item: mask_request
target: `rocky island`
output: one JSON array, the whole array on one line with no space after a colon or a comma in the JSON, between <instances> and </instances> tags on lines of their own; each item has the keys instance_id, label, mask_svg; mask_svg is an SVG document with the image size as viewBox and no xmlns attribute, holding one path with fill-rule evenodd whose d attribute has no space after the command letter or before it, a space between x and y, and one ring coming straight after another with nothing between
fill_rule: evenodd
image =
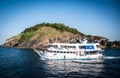
<instances>
[{"instance_id":1,"label":"rocky island","mask_svg":"<svg viewBox=\"0 0 120 78\"><path fill-rule=\"evenodd\" d=\"M45 49L47 45L48 46L50 43L57 42L68 43L81 42L79 41L83 38L86 38L90 41L88 42L99 41L100 43L102 48L106 48L107 46L111 47L112 46L107 44L109 43L107 38L98 36L87 35L78 31L76 28L72 28L63 24L59 23L46 23L42 22L44 23L38 24L36 25L25 29L24 31L19 34L8 39L7 39L3 45L7 47L12 47L27 48L31 48L35 47L36 48ZM117 43L117 47L120 48L120 41L118 45ZM116 45L115 43L114 48Z\"/></svg>"}]
</instances>

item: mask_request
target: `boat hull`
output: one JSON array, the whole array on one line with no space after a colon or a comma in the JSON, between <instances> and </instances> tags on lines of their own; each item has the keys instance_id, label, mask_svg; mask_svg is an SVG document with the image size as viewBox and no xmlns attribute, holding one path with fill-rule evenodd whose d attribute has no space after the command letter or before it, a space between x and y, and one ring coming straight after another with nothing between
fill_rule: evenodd
<instances>
[{"instance_id":1,"label":"boat hull","mask_svg":"<svg viewBox=\"0 0 120 78\"><path fill-rule=\"evenodd\" d=\"M62 54L58 53L50 53L42 51L39 51L38 53L42 60L43 59L50 59L63 60L87 60L96 59L100 59L104 56L102 54L98 54L88 55L84 55L86 54L82 55L71 54L67 54L61 53Z\"/></svg>"}]
</instances>

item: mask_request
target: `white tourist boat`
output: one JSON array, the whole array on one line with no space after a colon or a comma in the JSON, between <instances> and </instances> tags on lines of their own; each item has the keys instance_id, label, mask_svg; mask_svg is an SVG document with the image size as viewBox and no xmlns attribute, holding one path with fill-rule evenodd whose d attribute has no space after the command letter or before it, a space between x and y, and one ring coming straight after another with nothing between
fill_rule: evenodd
<instances>
[{"instance_id":1,"label":"white tourist boat","mask_svg":"<svg viewBox=\"0 0 120 78\"><path fill-rule=\"evenodd\" d=\"M94 59L98 59L103 57L102 53L102 49L100 47L99 43L87 43L87 40L85 40L81 43L53 43L47 47L48 48L44 51L40 51L35 49L33 50L38 53L40 55L41 59L57 59L72 60L85 60Z\"/></svg>"}]
</instances>

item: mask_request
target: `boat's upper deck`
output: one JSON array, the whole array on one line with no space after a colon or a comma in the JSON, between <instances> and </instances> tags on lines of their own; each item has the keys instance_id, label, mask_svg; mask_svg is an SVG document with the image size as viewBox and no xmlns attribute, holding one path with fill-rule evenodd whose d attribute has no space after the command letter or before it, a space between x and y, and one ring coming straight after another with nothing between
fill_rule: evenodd
<instances>
[{"instance_id":1,"label":"boat's upper deck","mask_svg":"<svg viewBox=\"0 0 120 78\"><path fill-rule=\"evenodd\" d=\"M53 43L47 48L50 49L55 50L56 49L60 49L67 50L65 49L70 50L87 50L85 51L90 50L101 50L100 45L99 47L99 43Z\"/></svg>"}]
</instances>

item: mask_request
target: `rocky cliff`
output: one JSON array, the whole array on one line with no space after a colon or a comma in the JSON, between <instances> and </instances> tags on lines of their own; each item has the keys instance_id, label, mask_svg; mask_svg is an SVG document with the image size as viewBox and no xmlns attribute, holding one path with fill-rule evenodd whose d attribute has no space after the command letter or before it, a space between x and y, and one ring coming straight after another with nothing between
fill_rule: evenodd
<instances>
[{"instance_id":1,"label":"rocky cliff","mask_svg":"<svg viewBox=\"0 0 120 78\"><path fill-rule=\"evenodd\" d=\"M120 50L120 41L110 41L107 43L107 47L105 48L119 48Z\"/></svg>"}]
</instances>

